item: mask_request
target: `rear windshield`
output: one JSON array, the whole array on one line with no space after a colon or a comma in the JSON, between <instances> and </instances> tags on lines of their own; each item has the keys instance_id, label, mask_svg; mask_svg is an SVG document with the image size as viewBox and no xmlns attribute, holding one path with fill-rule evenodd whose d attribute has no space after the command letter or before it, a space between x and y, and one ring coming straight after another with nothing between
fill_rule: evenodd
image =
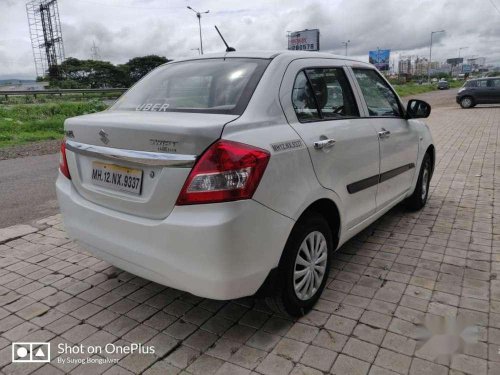
<instances>
[{"instance_id":1,"label":"rear windshield","mask_svg":"<svg viewBox=\"0 0 500 375\"><path fill-rule=\"evenodd\" d=\"M224 59L210 59L180 62L168 64L158 68L137 83L112 106L111 110L155 112L194 112L203 113L242 114L246 107L262 75L270 60L264 59L250 59L228 58Z\"/></svg>"}]
</instances>

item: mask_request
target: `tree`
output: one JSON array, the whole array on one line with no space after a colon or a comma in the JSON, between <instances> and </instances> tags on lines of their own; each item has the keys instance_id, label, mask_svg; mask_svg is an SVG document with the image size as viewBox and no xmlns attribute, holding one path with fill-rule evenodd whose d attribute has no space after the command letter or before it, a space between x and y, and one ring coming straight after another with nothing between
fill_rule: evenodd
<instances>
[{"instance_id":1,"label":"tree","mask_svg":"<svg viewBox=\"0 0 500 375\"><path fill-rule=\"evenodd\" d=\"M166 57L155 55L147 55L149 56L137 57L129 60L125 65L128 70L130 82L132 84L136 82L143 77L148 73L157 67L161 65L170 61Z\"/></svg>"},{"instance_id":2,"label":"tree","mask_svg":"<svg viewBox=\"0 0 500 375\"><path fill-rule=\"evenodd\" d=\"M107 61L83 60L71 57L65 60L59 67L61 74L61 78L52 77L49 84L54 87L65 88L86 88L129 87L145 75L158 66L170 61L167 58L155 55L140 57L136 57L130 60L125 64L116 66Z\"/></svg>"},{"instance_id":3,"label":"tree","mask_svg":"<svg viewBox=\"0 0 500 375\"><path fill-rule=\"evenodd\" d=\"M122 68L105 61L85 60L81 60L74 58L68 58L60 65L64 82L68 80L75 82L82 87L91 88L114 87L128 87L129 83L128 72ZM57 82L56 80L55 84L62 84L62 82Z\"/></svg>"}]
</instances>

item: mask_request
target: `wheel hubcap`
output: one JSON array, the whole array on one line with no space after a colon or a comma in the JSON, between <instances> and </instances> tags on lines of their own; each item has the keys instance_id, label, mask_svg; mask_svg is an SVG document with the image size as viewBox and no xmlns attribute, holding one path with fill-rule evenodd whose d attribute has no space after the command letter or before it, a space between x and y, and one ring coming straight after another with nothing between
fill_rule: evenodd
<instances>
[{"instance_id":1,"label":"wheel hubcap","mask_svg":"<svg viewBox=\"0 0 500 375\"><path fill-rule=\"evenodd\" d=\"M328 250L326 239L322 233L318 231L314 231L307 235L300 246L294 266L294 289L297 297L301 300L308 300L317 292L321 285L325 274L327 262Z\"/></svg>"},{"instance_id":2,"label":"wheel hubcap","mask_svg":"<svg viewBox=\"0 0 500 375\"><path fill-rule=\"evenodd\" d=\"M422 180L421 197L423 201L426 199L428 190L429 172L429 171L428 167L426 167L423 172L422 176Z\"/></svg>"},{"instance_id":3,"label":"wheel hubcap","mask_svg":"<svg viewBox=\"0 0 500 375\"><path fill-rule=\"evenodd\" d=\"M465 99L463 99L463 104L465 107L469 107L471 104L471 100L467 98Z\"/></svg>"}]
</instances>

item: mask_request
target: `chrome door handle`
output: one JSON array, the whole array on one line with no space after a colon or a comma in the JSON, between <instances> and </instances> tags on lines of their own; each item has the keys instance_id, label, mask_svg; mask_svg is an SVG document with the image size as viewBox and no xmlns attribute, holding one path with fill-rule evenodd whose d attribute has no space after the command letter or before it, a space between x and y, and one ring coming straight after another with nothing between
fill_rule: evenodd
<instances>
[{"instance_id":1,"label":"chrome door handle","mask_svg":"<svg viewBox=\"0 0 500 375\"><path fill-rule=\"evenodd\" d=\"M314 142L314 148L317 150L326 149L330 148L334 146L336 142L334 139L326 139L322 140Z\"/></svg>"},{"instance_id":2,"label":"chrome door handle","mask_svg":"<svg viewBox=\"0 0 500 375\"><path fill-rule=\"evenodd\" d=\"M382 139L389 138L391 133L390 131L383 128L382 127L382 131L378 132L378 135L380 139Z\"/></svg>"}]
</instances>

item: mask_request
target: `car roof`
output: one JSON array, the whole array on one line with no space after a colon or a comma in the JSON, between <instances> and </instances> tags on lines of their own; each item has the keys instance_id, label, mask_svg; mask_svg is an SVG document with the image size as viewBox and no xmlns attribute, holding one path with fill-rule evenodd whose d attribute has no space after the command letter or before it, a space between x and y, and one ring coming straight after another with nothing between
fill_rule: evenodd
<instances>
[{"instance_id":1,"label":"car roof","mask_svg":"<svg viewBox=\"0 0 500 375\"><path fill-rule=\"evenodd\" d=\"M369 64L361 60L347 57L342 55L338 55L331 53L311 51L300 51L278 50L266 50L262 51L239 51L233 52L211 53L199 56L176 60L174 62L216 58L250 58L273 59L279 56L279 57L290 61L303 58L318 58L337 59L369 65Z\"/></svg>"}]
</instances>

